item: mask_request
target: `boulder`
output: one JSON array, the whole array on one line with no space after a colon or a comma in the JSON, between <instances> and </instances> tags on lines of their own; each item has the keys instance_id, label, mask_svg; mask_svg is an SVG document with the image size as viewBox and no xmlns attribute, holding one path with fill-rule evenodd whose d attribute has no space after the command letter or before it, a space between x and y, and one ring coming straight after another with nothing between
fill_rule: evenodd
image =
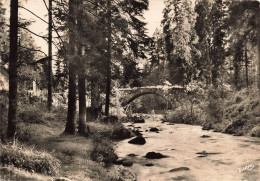
<instances>
[{"instance_id":1,"label":"boulder","mask_svg":"<svg viewBox=\"0 0 260 181\"><path fill-rule=\"evenodd\" d=\"M129 154L126 156L133 157L138 156L136 154L132 153L130 154Z\"/></svg>"},{"instance_id":2,"label":"boulder","mask_svg":"<svg viewBox=\"0 0 260 181\"><path fill-rule=\"evenodd\" d=\"M158 132L159 130L159 129L155 127L151 127L153 128L150 128L150 132Z\"/></svg>"},{"instance_id":3,"label":"boulder","mask_svg":"<svg viewBox=\"0 0 260 181\"><path fill-rule=\"evenodd\" d=\"M128 143L133 144L144 145L146 142L145 138L142 137L142 136L138 136L134 138L129 141L128 142Z\"/></svg>"},{"instance_id":4,"label":"boulder","mask_svg":"<svg viewBox=\"0 0 260 181\"><path fill-rule=\"evenodd\" d=\"M252 130L250 134L252 137L260 137L260 124L259 124L255 126Z\"/></svg>"},{"instance_id":5,"label":"boulder","mask_svg":"<svg viewBox=\"0 0 260 181\"><path fill-rule=\"evenodd\" d=\"M135 123L145 123L145 120L143 119L137 119L132 121Z\"/></svg>"},{"instance_id":6,"label":"boulder","mask_svg":"<svg viewBox=\"0 0 260 181\"><path fill-rule=\"evenodd\" d=\"M128 129L127 129L123 126L118 126L114 128L111 136L112 138L113 139L120 140L129 138L133 137L133 133L134 134L130 128Z\"/></svg>"},{"instance_id":7,"label":"boulder","mask_svg":"<svg viewBox=\"0 0 260 181\"><path fill-rule=\"evenodd\" d=\"M202 135L201 138L209 138L211 136L207 135Z\"/></svg>"},{"instance_id":8,"label":"boulder","mask_svg":"<svg viewBox=\"0 0 260 181\"><path fill-rule=\"evenodd\" d=\"M149 159L159 159L167 157L166 156L160 153L152 152L148 152L145 157Z\"/></svg>"},{"instance_id":9,"label":"boulder","mask_svg":"<svg viewBox=\"0 0 260 181\"><path fill-rule=\"evenodd\" d=\"M155 165L151 163L146 163L145 166L150 167Z\"/></svg>"},{"instance_id":10,"label":"boulder","mask_svg":"<svg viewBox=\"0 0 260 181\"><path fill-rule=\"evenodd\" d=\"M137 136L139 136L144 135L138 130L132 130L132 132Z\"/></svg>"},{"instance_id":11,"label":"boulder","mask_svg":"<svg viewBox=\"0 0 260 181\"><path fill-rule=\"evenodd\" d=\"M176 168L169 170L169 172L173 172L182 171L191 170L187 167L178 167L180 168Z\"/></svg>"},{"instance_id":12,"label":"boulder","mask_svg":"<svg viewBox=\"0 0 260 181\"><path fill-rule=\"evenodd\" d=\"M124 159L120 158L122 159L118 159L114 161L113 160L113 164L118 165L122 165L125 160L126 159Z\"/></svg>"},{"instance_id":13,"label":"boulder","mask_svg":"<svg viewBox=\"0 0 260 181\"><path fill-rule=\"evenodd\" d=\"M124 166L129 167L133 165L133 162L128 160L124 160L122 164Z\"/></svg>"},{"instance_id":14,"label":"boulder","mask_svg":"<svg viewBox=\"0 0 260 181\"><path fill-rule=\"evenodd\" d=\"M168 122L168 120L164 119L160 122L163 123Z\"/></svg>"},{"instance_id":15,"label":"boulder","mask_svg":"<svg viewBox=\"0 0 260 181\"><path fill-rule=\"evenodd\" d=\"M202 130L211 130L213 128L208 126L204 126L203 125Z\"/></svg>"}]
</instances>

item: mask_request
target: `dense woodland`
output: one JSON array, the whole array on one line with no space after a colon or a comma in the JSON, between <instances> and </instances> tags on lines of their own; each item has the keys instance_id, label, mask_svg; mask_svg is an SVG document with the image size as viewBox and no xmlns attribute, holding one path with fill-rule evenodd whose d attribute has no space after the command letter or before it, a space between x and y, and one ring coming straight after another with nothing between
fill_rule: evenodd
<instances>
[{"instance_id":1,"label":"dense woodland","mask_svg":"<svg viewBox=\"0 0 260 181\"><path fill-rule=\"evenodd\" d=\"M143 14L149 7L149 0L55 0L43 1L48 11L48 22L37 16L37 12L32 12L42 23L48 24L48 35L44 36L35 34L27 27L34 22L18 16L20 8L30 12L22 5L26 2L15 0L11 0L10 7L10 19L7 18L5 6L0 1L0 51L1 75L9 78L9 90L1 90L1 141L16 140L17 134L24 138L24 124L31 123L39 112L44 112L39 119L47 119L45 113L55 122L55 118L64 123L59 125L63 133L67 135L82 135L88 137L94 132L90 130L94 124L107 124L119 116L112 109L116 107L115 98L115 88L126 88L168 85L178 85L186 90L182 93L166 93L173 105L167 108L169 121L201 125L206 129L213 129L233 134L260 136L259 114L260 64L260 9L258 1L246 1L198 0L194 1L164 0L165 6L161 26L157 28L152 37L147 36L146 24ZM138 98L131 106L132 111L147 113L154 109L166 109L165 101L153 95ZM44 53L36 44L31 34L44 38L49 47L48 54ZM32 88L33 80L37 85L38 89L45 93L36 96L29 93ZM54 105L55 100L59 102L59 106ZM58 52L52 52L53 46ZM240 130L240 125L246 125ZM5 84L0 82L1 87Z\"/></svg>"}]
</instances>

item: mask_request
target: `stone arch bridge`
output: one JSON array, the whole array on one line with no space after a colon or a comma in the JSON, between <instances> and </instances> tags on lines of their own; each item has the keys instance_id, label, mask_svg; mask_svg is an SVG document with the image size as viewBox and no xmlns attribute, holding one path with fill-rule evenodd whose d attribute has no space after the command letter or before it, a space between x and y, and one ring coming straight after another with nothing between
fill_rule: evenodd
<instances>
[{"instance_id":1,"label":"stone arch bridge","mask_svg":"<svg viewBox=\"0 0 260 181\"><path fill-rule=\"evenodd\" d=\"M122 106L125 108L132 102L138 98L145 95L155 95L164 99L168 104L172 106L172 97L176 96L185 91L185 90L186 89L181 86L176 85L170 86L161 85L157 85L157 86L136 87L130 88L117 88L116 92L117 90L118 95L122 95L118 99Z\"/></svg>"}]
</instances>

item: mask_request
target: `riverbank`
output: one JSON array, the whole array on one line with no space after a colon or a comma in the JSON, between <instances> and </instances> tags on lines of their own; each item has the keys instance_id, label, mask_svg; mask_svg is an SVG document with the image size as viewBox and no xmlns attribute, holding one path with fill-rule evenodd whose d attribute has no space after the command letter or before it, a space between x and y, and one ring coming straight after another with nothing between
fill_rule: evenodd
<instances>
[{"instance_id":1,"label":"riverbank","mask_svg":"<svg viewBox=\"0 0 260 181\"><path fill-rule=\"evenodd\" d=\"M15 143L10 144L1 144L1 179L8 180L59 180L61 177L66 180L87 180L120 180L121 177L120 172L123 168L118 169L116 170L109 166L117 157L114 151L114 144L110 138L104 139L102 135L107 135L113 132L113 126L111 124L93 123L89 123L91 135L89 137L85 137L78 135L66 135L62 134L65 125L63 121L52 121L45 124L27 124L22 126L26 131L27 141L19 141L19 136ZM58 159L56 168L49 168L49 166L45 169L45 165L52 165L53 161ZM44 170L50 170L50 172L44 172Z\"/></svg>"},{"instance_id":2,"label":"riverbank","mask_svg":"<svg viewBox=\"0 0 260 181\"><path fill-rule=\"evenodd\" d=\"M167 112L166 117L167 121L174 123L181 123L186 124L199 125L203 127L203 129L208 130L212 129L217 132L221 132L231 134L237 136L247 136L260 137L260 99L258 90L252 88L249 88L238 91L213 91L209 92L207 97L196 99L191 107L190 101L185 101L178 107L173 111Z\"/></svg>"},{"instance_id":3,"label":"riverbank","mask_svg":"<svg viewBox=\"0 0 260 181\"><path fill-rule=\"evenodd\" d=\"M0 170L2 179L7 180L59 180L59 179L84 181L93 180L120 180L122 176L120 172L126 168L115 169L109 165L118 157L114 152L114 145L112 138L108 137L105 139L104 135L110 134L116 129L110 124L104 124L96 122L89 124L91 136L85 137L78 135L62 135L65 124L61 121L53 121L48 123L48 125L36 124L30 124L24 125L23 129L27 129L27 137L29 137L26 142L18 140L10 145L6 144L1 144L1 161L2 165ZM58 165L54 168L46 169L52 172L40 172L44 169L45 165L52 165L55 159ZM22 152L19 150L25 150Z\"/></svg>"},{"instance_id":4,"label":"riverbank","mask_svg":"<svg viewBox=\"0 0 260 181\"><path fill-rule=\"evenodd\" d=\"M126 176L122 173L128 171L123 167L117 168L111 167L112 163L117 157L114 151L114 140L118 140L130 137L132 133L120 123L102 123L102 121L88 122L89 131L87 136L75 135L67 135L63 134L66 122L66 110L62 107L53 107L53 111L49 112L45 109L44 103L36 102L32 105L28 106L25 104L19 108L18 116L17 131L16 137L10 142L6 142L4 137L7 124L7 107L4 94L1 94L1 110L2 114L0 115L1 123L1 133L0 155L1 161L0 174L2 180L54 180L58 181L65 180L72 180L85 181L92 180L100 181L121 180Z\"/></svg>"}]
</instances>

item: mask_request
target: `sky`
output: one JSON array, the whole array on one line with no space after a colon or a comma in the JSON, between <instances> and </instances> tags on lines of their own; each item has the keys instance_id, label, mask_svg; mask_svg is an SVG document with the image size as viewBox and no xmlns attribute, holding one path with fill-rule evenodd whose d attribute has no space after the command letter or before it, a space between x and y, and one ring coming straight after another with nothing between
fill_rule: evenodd
<instances>
[{"instance_id":1,"label":"sky","mask_svg":"<svg viewBox=\"0 0 260 181\"><path fill-rule=\"evenodd\" d=\"M145 12L144 17L146 22L148 23L146 27L148 30L147 32L149 36L152 36L153 32L155 31L156 27L160 27L160 23L162 19L163 15L162 13L164 6L163 0L149 0L149 10ZM25 10L20 8L19 11L19 15L24 18L27 19L36 21L28 28L32 31L36 33L45 36L49 35L48 34L48 25L34 16L30 13ZM23 6L39 16L40 17L46 21L48 21L47 12L47 10L44 4L43 0L19 0L21 1ZM36 42L37 47L38 46L42 48L40 49L46 53L48 52L48 45L46 41L34 35L32 35ZM9 4L10 0L0 0L5 6L5 7L9 7ZM9 19L9 11L7 11L7 16ZM48 0L45 0L47 4L48 4ZM54 32L52 36L56 36Z\"/></svg>"},{"instance_id":2,"label":"sky","mask_svg":"<svg viewBox=\"0 0 260 181\"><path fill-rule=\"evenodd\" d=\"M149 3L149 10L145 12L144 17L145 17L145 21L148 23L147 26L148 31L148 35L152 36L154 32L157 27L159 28L160 26L161 21L163 18L163 13L164 4L163 0L150 0Z\"/></svg>"}]
</instances>

